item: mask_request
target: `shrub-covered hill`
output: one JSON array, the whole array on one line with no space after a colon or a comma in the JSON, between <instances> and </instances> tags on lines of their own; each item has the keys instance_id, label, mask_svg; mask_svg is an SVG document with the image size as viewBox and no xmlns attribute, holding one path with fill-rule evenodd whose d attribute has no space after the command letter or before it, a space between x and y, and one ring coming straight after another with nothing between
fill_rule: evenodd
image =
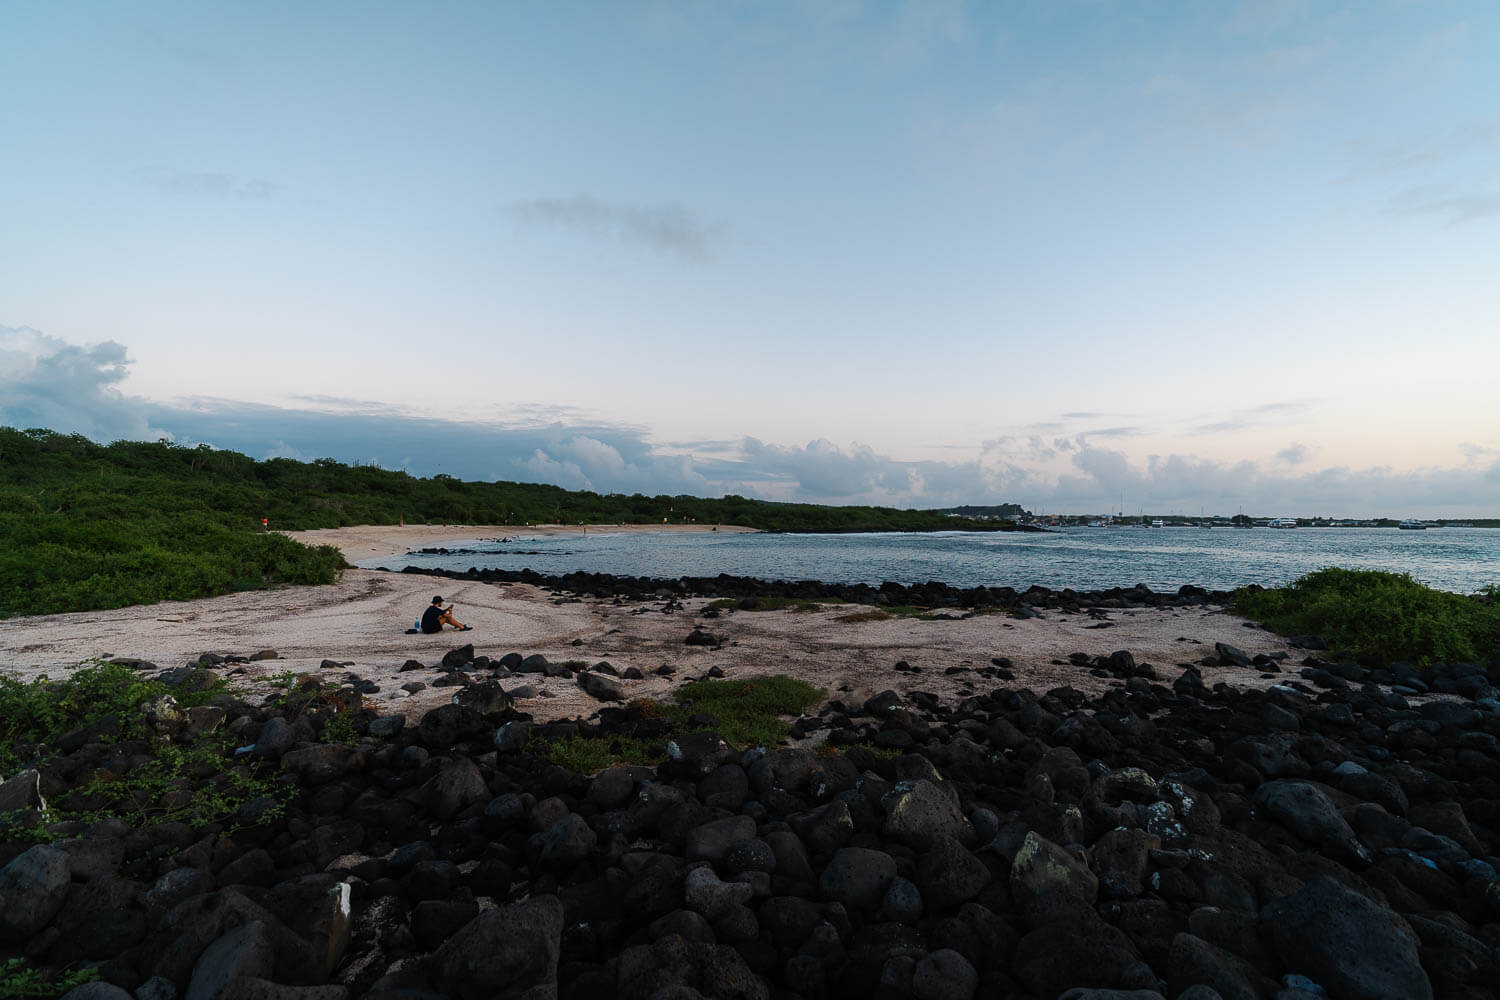
<instances>
[{"instance_id":1,"label":"shrub-covered hill","mask_svg":"<svg viewBox=\"0 0 1500 1000\"><path fill-rule=\"evenodd\" d=\"M293 583L332 583L344 562L332 547L311 548L260 528L264 517L272 528L290 530L404 522L489 524L566 523L724 523L781 531L914 531L948 529L993 530L1014 527L1007 522L971 521L927 511L773 503L732 496L718 499L577 492L543 484L463 482L444 475L418 479L403 472L322 460L309 463L285 459L257 460L235 452L137 441L100 445L78 435L0 427L0 616L108 608Z\"/></svg>"}]
</instances>

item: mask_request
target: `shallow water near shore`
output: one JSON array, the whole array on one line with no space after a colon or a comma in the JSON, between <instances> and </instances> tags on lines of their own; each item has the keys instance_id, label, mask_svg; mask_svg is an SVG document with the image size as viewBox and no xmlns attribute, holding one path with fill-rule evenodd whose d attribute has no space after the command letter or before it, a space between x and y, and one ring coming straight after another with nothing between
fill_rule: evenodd
<instances>
[{"instance_id":1,"label":"shallow water near shore","mask_svg":"<svg viewBox=\"0 0 1500 1000\"><path fill-rule=\"evenodd\" d=\"M938 581L955 586L993 586L1089 589L1145 584L1158 591L1189 584L1226 590L1252 583L1276 587L1325 566L1406 572L1425 585L1469 594L1500 580L1500 529L1437 528L1414 532L1385 528L1299 528L1295 530L1211 528L1068 528L1043 533L977 532L830 534L726 534L616 533L593 527L573 534L469 542L452 554L417 553L360 560L360 567L400 569L405 566L462 571L472 567L560 574L578 571L656 577L735 575L769 579L878 584L887 581L909 584Z\"/></svg>"}]
</instances>

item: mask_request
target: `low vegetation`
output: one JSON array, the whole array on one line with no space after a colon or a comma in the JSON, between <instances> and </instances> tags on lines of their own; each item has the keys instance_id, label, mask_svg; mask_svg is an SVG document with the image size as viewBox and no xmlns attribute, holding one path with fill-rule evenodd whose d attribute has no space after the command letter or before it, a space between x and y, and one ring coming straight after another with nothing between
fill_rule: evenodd
<instances>
[{"instance_id":1,"label":"low vegetation","mask_svg":"<svg viewBox=\"0 0 1500 1000\"><path fill-rule=\"evenodd\" d=\"M735 748L778 744L789 733L789 719L807 711L822 702L826 694L805 681L780 675L743 680L709 679L684 684L675 691L671 702L639 700L629 706L645 718L664 718L672 724L672 732L679 734L710 729ZM590 774L617 763L657 764L666 756L665 740L614 736L576 736L542 745L540 754L580 774Z\"/></svg>"},{"instance_id":2,"label":"low vegetation","mask_svg":"<svg viewBox=\"0 0 1500 1000\"><path fill-rule=\"evenodd\" d=\"M62 996L78 986L99 980L99 970L95 967L80 968L51 976L32 966L25 958L15 957L7 960L0 967L0 998L46 998Z\"/></svg>"},{"instance_id":3,"label":"low vegetation","mask_svg":"<svg viewBox=\"0 0 1500 1000\"><path fill-rule=\"evenodd\" d=\"M746 599L722 598L713 600L705 607L723 610L741 610L755 612L789 610L802 613L812 613L824 610L825 606L843 604L844 602L836 598L822 598L817 601L785 596L760 596Z\"/></svg>"},{"instance_id":4,"label":"low vegetation","mask_svg":"<svg viewBox=\"0 0 1500 1000\"><path fill-rule=\"evenodd\" d=\"M711 609L755 612L776 611L790 611L794 613L814 613L844 609L848 603L838 598L820 598L816 601L803 598L780 596L759 596L746 599L722 598L711 601L705 606ZM931 608L908 605L887 605L880 608L868 608L835 615L833 620L840 623L853 624L881 621L897 618L913 618L921 620L935 620L951 617L952 609L935 610ZM1005 613L1004 609L978 608L969 613L976 614Z\"/></svg>"},{"instance_id":5,"label":"low vegetation","mask_svg":"<svg viewBox=\"0 0 1500 1000\"><path fill-rule=\"evenodd\" d=\"M70 733L87 730L110 747L92 768L67 776L67 791L48 800L47 820L52 824L93 823L113 816L133 827L155 822L180 821L196 829L215 822L233 827L233 817L245 804L261 799L256 817L266 819L289 792L253 765L234 761L232 742L222 733L210 732L185 740L164 739L154 731L144 708L167 695L183 711L230 697L221 682L200 687L185 683L174 688L119 664L92 660L73 669L65 679L55 681L44 677L27 683L0 675L0 774L8 776L23 768L46 768L58 756ZM7 817L0 816L0 836L44 840L50 837L47 827L22 831L12 827Z\"/></svg>"},{"instance_id":6,"label":"low vegetation","mask_svg":"<svg viewBox=\"0 0 1500 1000\"><path fill-rule=\"evenodd\" d=\"M1500 656L1500 588L1492 585L1481 594L1466 596L1426 587L1404 573L1328 568L1305 575L1285 588L1243 588L1235 592L1233 610L1284 635L1318 634L1337 655L1381 662L1407 661L1419 664L1484 660Z\"/></svg>"},{"instance_id":7,"label":"low vegetation","mask_svg":"<svg viewBox=\"0 0 1500 1000\"><path fill-rule=\"evenodd\" d=\"M767 530L799 532L997 530L1014 527L1013 522L957 519L937 512L861 506L832 507L759 501L733 495L718 499L592 493L542 484L465 482L443 475L420 479L401 471L322 460L309 463L280 458L259 461L235 452L157 442L119 442L100 446L79 435L0 427L0 617L102 609L290 584L321 584L335 581L345 562L335 548L304 546L274 532L365 524L418 523L520 525L545 523L596 524L735 524Z\"/></svg>"}]
</instances>

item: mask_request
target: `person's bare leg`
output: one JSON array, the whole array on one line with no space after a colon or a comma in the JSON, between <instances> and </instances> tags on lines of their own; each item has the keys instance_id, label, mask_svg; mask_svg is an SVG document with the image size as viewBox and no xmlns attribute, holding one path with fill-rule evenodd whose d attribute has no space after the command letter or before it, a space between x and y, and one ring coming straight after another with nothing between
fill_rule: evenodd
<instances>
[{"instance_id":1,"label":"person's bare leg","mask_svg":"<svg viewBox=\"0 0 1500 1000\"><path fill-rule=\"evenodd\" d=\"M455 618L450 610L443 612L439 619L440 623L448 625L456 629L462 630L467 628Z\"/></svg>"}]
</instances>

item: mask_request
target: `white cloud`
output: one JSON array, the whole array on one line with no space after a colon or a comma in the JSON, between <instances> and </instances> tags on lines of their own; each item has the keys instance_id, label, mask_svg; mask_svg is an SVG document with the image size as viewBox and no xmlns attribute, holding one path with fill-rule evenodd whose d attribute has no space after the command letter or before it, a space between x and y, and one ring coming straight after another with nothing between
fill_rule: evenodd
<instances>
[{"instance_id":1,"label":"white cloud","mask_svg":"<svg viewBox=\"0 0 1500 1000\"><path fill-rule=\"evenodd\" d=\"M214 399L170 406L123 395L117 389L130 363L125 347L113 342L78 348L28 328L0 328L0 424L47 427L103 440L167 436L186 444L203 442L261 457L331 458L399 469L422 477L442 473L465 479L520 479L595 491L715 496L730 492L772 499L926 507L1017 502L1037 511L1095 513L1118 508L1168 512L1331 514L1354 516L1500 516L1500 451L1491 443L1461 442L1462 465L1411 470L1316 467L1312 447L1291 441L1264 462L1228 461L1181 453L1137 455L1095 443L1102 440L1135 441L1137 427L1124 425L1055 436L1032 427L984 441L971 461L910 461L894 458L863 442L842 447L822 438L792 446L749 438L658 445L641 426L584 419L482 423L421 418L359 400L326 400L323 408L290 409ZM1218 421L1226 430L1278 420L1308 403L1262 403ZM555 413L543 405L525 414Z\"/></svg>"},{"instance_id":2,"label":"white cloud","mask_svg":"<svg viewBox=\"0 0 1500 1000\"><path fill-rule=\"evenodd\" d=\"M84 346L72 345L28 327L0 327L0 420L15 427L43 427L102 440L131 439L156 439L167 434L151 426L138 403L122 395L117 387L127 374L130 361L124 346L112 340Z\"/></svg>"},{"instance_id":3,"label":"white cloud","mask_svg":"<svg viewBox=\"0 0 1500 1000\"><path fill-rule=\"evenodd\" d=\"M671 204L649 207L610 203L585 194L568 198L540 198L514 202L509 210L512 217L522 223L573 230L595 238L613 237L621 242L638 244L660 252L699 262L711 260L721 245L728 229L723 224L704 220L688 208Z\"/></svg>"}]
</instances>

